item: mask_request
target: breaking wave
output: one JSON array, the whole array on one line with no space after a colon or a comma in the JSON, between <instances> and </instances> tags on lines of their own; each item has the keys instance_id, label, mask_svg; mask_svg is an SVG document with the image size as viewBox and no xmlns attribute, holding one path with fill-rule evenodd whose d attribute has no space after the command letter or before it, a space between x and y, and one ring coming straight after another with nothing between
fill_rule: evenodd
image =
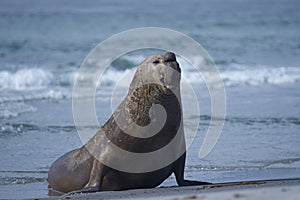
<instances>
[{"instance_id":1,"label":"breaking wave","mask_svg":"<svg viewBox=\"0 0 300 200\"><path fill-rule=\"evenodd\" d=\"M7 69L0 71L0 107L4 108L3 103L12 101L21 102L30 100L49 99L60 99L71 98L73 86L76 76L76 71L59 71L57 72L48 70L45 68L40 68L36 67L32 68L26 66L21 69L15 70L11 70ZM231 63L220 66L220 75L226 87L237 87L245 85L249 86L278 85L300 83L300 68L294 67L249 66L245 65ZM105 96L105 91L110 91L117 85L119 88L128 87L130 83L137 66L144 58L143 56L124 56L126 57L113 62L111 66L107 69L98 85L98 87L106 90L100 94ZM203 80L199 72L181 58L179 56L179 60L185 80L192 84L203 83ZM17 115L10 110L22 110L23 105L20 104L8 109L2 109L0 116L14 116ZM35 109L27 107L24 112L30 112ZM205 71L201 73L210 73ZM110 92L106 93L110 95ZM208 75L213 76L213 74Z\"/></svg>"}]
</instances>

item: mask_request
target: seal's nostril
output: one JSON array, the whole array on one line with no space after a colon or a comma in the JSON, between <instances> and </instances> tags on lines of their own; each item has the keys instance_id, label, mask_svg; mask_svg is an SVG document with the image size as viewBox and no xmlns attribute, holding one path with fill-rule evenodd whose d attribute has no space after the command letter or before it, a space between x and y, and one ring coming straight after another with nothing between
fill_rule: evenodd
<instances>
[{"instance_id":1,"label":"seal's nostril","mask_svg":"<svg viewBox=\"0 0 300 200\"><path fill-rule=\"evenodd\" d=\"M164 61L167 62L171 62L176 61L176 57L174 53L170 52L167 52L164 56Z\"/></svg>"}]
</instances>

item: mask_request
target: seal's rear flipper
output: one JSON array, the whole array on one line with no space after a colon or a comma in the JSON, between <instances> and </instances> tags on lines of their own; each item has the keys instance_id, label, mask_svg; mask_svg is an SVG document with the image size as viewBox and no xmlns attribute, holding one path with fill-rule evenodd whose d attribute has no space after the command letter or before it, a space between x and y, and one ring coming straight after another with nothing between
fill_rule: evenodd
<instances>
[{"instance_id":1,"label":"seal's rear flipper","mask_svg":"<svg viewBox=\"0 0 300 200\"><path fill-rule=\"evenodd\" d=\"M85 188L83 189L70 192L69 192L65 194L61 196L63 197L67 197L78 194L88 193L92 193L99 192L99 189L94 187L88 187L90 188Z\"/></svg>"},{"instance_id":2,"label":"seal's rear flipper","mask_svg":"<svg viewBox=\"0 0 300 200\"><path fill-rule=\"evenodd\" d=\"M51 185L48 185L48 195L51 196L60 196L64 194L64 192L61 192L54 189L49 186Z\"/></svg>"}]
</instances>

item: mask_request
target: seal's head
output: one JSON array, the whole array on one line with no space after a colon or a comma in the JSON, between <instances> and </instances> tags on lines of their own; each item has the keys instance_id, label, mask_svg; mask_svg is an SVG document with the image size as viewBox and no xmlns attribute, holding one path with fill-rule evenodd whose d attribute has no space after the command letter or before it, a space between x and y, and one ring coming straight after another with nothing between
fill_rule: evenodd
<instances>
[{"instance_id":1,"label":"seal's head","mask_svg":"<svg viewBox=\"0 0 300 200\"><path fill-rule=\"evenodd\" d=\"M162 86L168 89L175 90L180 84L181 70L177 61L175 54L171 52L168 52L163 55L154 55L149 57L140 64L138 68L131 84L131 88L133 87L137 88L147 84L157 84Z\"/></svg>"},{"instance_id":2,"label":"seal's head","mask_svg":"<svg viewBox=\"0 0 300 200\"><path fill-rule=\"evenodd\" d=\"M154 55L149 57L140 64L138 68L130 85L129 91L125 101L125 105L127 114L125 115L129 115L133 122L140 126L146 126L151 122L149 112L153 104L159 104L164 107L169 106L174 109L171 109L179 113L181 112L180 95L180 88L181 70L178 63L177 63L175 54L171 52L167 52L166 54L162 55ZM155 112L153 109L152 111L154 114Z\"/></svg>"}]
</instances>

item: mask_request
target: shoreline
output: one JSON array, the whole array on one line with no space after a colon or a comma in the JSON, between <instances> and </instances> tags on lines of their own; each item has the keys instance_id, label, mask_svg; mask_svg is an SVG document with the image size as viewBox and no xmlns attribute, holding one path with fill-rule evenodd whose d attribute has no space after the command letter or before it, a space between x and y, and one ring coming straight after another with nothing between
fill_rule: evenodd
<instances>
[{"instance_id":1,"label":"shoreline","mask_svg":"<svg viewBox=\"0 0 300 200\"><path fill-rule=\"evenodd\" d=\"M114 191L79 194L68 196L56 196L45 198L39 198L44 200L61 199L166 199L209 199L240 199L238 198L247 199L286 199L287 197L290 199L297 199L300 195L300 178L296 178L294 179L261 180L253 181L233 182L199 186L177 187L166 187L147 189L137 189L122 191Z\"/></svg>"}]
</instances>

